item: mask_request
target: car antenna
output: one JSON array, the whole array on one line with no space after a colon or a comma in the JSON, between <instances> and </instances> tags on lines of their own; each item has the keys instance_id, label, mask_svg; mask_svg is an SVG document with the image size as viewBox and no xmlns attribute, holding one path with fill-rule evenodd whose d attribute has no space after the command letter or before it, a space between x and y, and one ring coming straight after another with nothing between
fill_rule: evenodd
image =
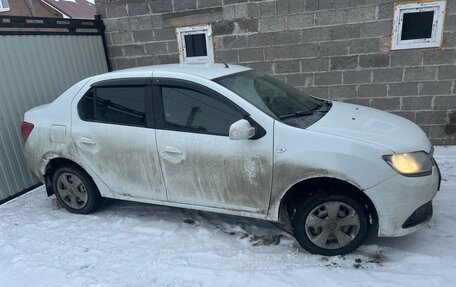
<instances>
[{"instance_id":1,"label":"car antenna","mask_svg":"<svg viewBox=\"0 0 456 287\"><path fill-rule=\"evenodd\" d=\"M225 66L225 68L229 68L228 64L226 64L223 60L222 62Z\"/></svg>"}]
</instances>

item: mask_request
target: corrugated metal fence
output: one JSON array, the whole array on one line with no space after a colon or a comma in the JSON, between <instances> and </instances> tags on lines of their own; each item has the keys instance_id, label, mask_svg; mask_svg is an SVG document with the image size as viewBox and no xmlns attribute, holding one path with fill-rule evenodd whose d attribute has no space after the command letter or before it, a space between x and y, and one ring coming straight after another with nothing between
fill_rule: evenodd
<instances>
[{"instance_id":1,"label":"corrugated metal fence","mask_svg":"<svg viewBox=\"0 0 456 287\"><path fill-rule=\"evenodd\" d=\"M35 184L36 180L30 174L23 155L23 144L20 134L20 126L24 112L33 107L50 102L75 83L84 78L108 71L102 36L99 32L93 35L86 33L56 33L48 32L41 34L37 31L32 34L16 32L15 36L7 33L0 35L0 201L12 196Z\"/></svg>"}]
</instances>

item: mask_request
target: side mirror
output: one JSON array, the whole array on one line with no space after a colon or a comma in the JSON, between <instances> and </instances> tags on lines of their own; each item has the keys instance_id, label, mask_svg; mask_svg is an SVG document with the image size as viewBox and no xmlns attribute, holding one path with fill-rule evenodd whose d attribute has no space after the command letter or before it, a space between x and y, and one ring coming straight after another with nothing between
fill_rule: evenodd
<instances>
[{"instance_id":1,"label":"side mirror","mask_svg":"<svg viewBox=\"0 0 456 287\"><path fill-rule=\"evenodd\" d=\"M255 135L255 128L251 126L249 122L244 119L240 119L242 120L237 121L230 126L229 133L229 139L232 140L245 140L249 139Z\"/></svg>"}]
</instances>

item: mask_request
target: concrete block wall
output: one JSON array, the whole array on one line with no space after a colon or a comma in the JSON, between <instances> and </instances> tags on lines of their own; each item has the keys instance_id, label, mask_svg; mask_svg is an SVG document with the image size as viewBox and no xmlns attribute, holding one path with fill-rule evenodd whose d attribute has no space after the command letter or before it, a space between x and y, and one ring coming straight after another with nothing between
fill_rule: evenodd
<instances>
[{"instance_id":1,"label":"concrete block wall","mask_svg":"<svg viewBox=\"0 0 456 287\"><path fill-rule=\"evenodd\" d=\"M393 0L149 0L97 0L97 10L105 22L110 56L114 69L120 69L137 66L178 62L178 56L175 27L211 23L215 37L214 48L217 62L237 63L253 67L278 77L318 97L358 104L388 111L412 120L422 128L434 144L456 144L456 1L448 0L443 49L430 49L399 51L390 51L393 11Z\"/></svg>"}]
</instances>

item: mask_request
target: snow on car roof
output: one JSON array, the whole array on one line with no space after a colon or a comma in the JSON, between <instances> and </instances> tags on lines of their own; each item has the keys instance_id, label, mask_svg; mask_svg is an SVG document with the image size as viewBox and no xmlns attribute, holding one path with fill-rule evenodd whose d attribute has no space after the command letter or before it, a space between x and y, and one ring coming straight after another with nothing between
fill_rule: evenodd
<instances>
[{"instance_id":1,"label":"snow on car roof","mask_svg":"<svg viewBox=\"0 0 456 287\"><path fill-rule=\"evenodd\" d=\"M223 64L217 64L204 65L190 64L173 64L159 65L139 67L116 71L109 74L119 73L123 73L128 74L128 73L155 72L171 72L184 74L188 74L192 75L197 76L211 80L220 77L244 71L251 69L243 66L229 64L228 68Z\"/></svg>"}]
</instances>

